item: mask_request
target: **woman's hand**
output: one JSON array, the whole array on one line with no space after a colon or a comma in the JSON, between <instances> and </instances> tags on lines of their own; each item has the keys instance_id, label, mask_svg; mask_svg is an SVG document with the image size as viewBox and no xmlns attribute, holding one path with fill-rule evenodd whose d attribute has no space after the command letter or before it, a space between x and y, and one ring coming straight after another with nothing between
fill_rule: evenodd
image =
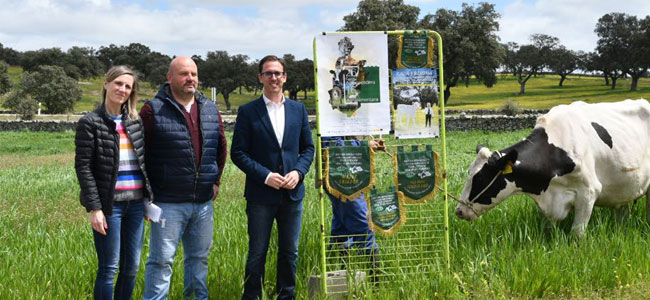
<instances>
[{"instance_id":1,"label":"woman's hand","mask_svg":"<svg viewBox=\"0 0 650 300\"><path fill-rule=\"evenodd\" d=\"M106 230L109 228L102 210L93 210L95 211L91 211L90 217L90 221L93 229L99 233L103 235L106 235Z\"/></svg>"}]
</instances>

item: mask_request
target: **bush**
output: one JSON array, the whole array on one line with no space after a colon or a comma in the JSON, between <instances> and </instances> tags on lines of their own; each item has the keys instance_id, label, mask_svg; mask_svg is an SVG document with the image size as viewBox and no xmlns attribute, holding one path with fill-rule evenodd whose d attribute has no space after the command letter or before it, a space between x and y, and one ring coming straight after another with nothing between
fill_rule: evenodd
<instances>
[{"instance_id":1,"label":"bush","mask_svg":"<svg viewBox=\"0 0 650 300\"><path fill-rule=\"evenodd\" d=\"M9 108L17 114L24 120L31 120L38 110L38 102L32 98L29 94L26 94L14 91L7 95L4 104L5 107Z\"/></svg>"},{"instance_id":2,"label":"bush","mask_svg":"<svg viewBox=\"0 0 650 300\"><path fill-rule=\"evenodd\" d=\"M500 107L499 111L504 114L508 116L515 116L521 113L522 113L523 110L519 105L517 101L509 100L509 101L505 103Z\"/></svg>"},{"instance_id":3,"label":"bush","mask_svg":"<svg viewBox=\"0 0 650 300\"><path fill-rule=\"evenodd\" d=\"M0 95L4 94L10 91L12 87L13 84L8 74L8 66L4 61L0 61Z\"/></svg>"},{"instance_id":4,"label":"bush","mask_svg":"<svg viewBox=\"0 0 650 300\"><path fill-rule=\"evenodd\" d=\"M35 101L43 103L47 108L49 113L64 113L74 110L74 104L81 99L82 92L75 80L67 76L63 68L56 66L38 66L36 72L27 73L22 76L21 83L22 89L21 94L29 94Z\"/></svg>"}]
</instances>

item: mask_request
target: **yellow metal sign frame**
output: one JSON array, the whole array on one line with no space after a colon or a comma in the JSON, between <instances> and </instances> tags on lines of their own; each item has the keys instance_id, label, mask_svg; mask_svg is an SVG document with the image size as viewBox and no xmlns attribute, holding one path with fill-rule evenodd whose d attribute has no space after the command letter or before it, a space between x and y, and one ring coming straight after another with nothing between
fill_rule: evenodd
<instances>
[{"instance_id":1,"label":"yellow metal sign frame","mask_svg":"<svg viewBox=\"0 0 650 300\"><path fill-rule=\"evenodd\" d=\"M438 76L439 85L438 94L440 113L441 162L442 186L442 196L444 200L442 210L444 238L444 246L442 250L442 256L445 261L447 272L450 267L450 254L449 243L450 239L449 226L449 214L448 216L449 201L447 195L448 182L447 177L447 153L445 121L445 116L444 91L445 87L444 80L443 57L443 43L441 35L434 31L427 30L427 34L436 39ZM320 122L318 91L318 66L316 44L316 39L314 39L313 44L315 85L316 95L316 120L317 126L316 161L317 165L316 184L319 190L320 212L321 262L321 278L320 283L323 294L328 290L327 283L327 257L326 248L328 236L326 232L325 213L325 195L323 185L323 175ZM390 36L399 35L403 36L406 30L400 30L396 31L366 31L344 32L324 32L321 34L348 34L371 33L382 33Z\"/></svg>"}]
</instances>

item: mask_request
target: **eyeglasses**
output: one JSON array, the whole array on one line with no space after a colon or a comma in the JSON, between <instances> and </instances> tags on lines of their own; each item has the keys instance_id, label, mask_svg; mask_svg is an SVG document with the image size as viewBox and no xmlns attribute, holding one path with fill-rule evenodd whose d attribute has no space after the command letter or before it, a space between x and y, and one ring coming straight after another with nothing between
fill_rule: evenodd
<instances>
[{"instance_id":1,"label":"eyeglasses","mask_svg":"<svg viewBox=\"0 0 650 300\"><path fill-rule=\"evenodd\" d=\"M280 72L276 71L274 72L268 71L266 72L262 72L261 74L263 77L268 79L273 77L274 75L277 79L278 78L282 76L285 75L285 72Z\"/></svg>"}]
</instances>

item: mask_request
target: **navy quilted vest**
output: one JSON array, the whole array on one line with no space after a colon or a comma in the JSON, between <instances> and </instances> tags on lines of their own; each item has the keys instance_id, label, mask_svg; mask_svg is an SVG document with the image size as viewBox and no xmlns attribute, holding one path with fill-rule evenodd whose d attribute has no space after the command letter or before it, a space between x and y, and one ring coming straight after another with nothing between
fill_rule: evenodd
<instances>
[{"instance_id":1,"label":"navy quilted vest","mask_svg":"<svg viewBox=\"0 0 650 300\"><path fill-rule=\"evenodd\" d=\"M200 117L200 123L202 142L201 164L197 171L191 137L183 114L179 107L170 96L161 97L161 92L156 97L148 102L151 106L154 117L153 137L146 153L146 165L152 187L155 201L176 203L185 202L204 202L213 198L213 186L218 176L217 151L219 136L219 119L216 105L202 95L198 94L197 100Z\"/></svg>"}]
</instances>

